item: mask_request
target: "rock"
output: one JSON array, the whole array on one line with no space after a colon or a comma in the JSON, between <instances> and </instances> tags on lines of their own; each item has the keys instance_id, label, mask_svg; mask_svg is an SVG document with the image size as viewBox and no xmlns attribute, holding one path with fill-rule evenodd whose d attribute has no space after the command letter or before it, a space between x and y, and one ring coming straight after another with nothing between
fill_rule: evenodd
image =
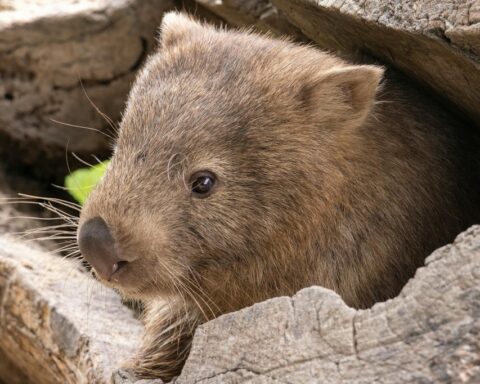
<instances>
[{"instance_id":1,"label":"rock","mask_svg":"<svg viewBox=\"0 0 480 384\"><path fill-rule=\"evenodd\" d=\"M122 304L119 295L97 283L82 270L78 264L24 245L10 239L2 235L0 240L0 357L8 355L10 362L2 361L0 365L0 376L6 383L109 383L112 372L133 354L142 332L142 326L134 317L132 312Z\"/></svg>"},{"instance_id":2,"label":"rock","mask_svg":"<svg viewBox=\"0 0 480 384\"><path fill-rule=\"evenodd\" d=\"M114 121L118 120L128 91L136 71L148 52L155 44L154 40L163 12L173 6L173 0L68 0L60 3L47 0L30 1L26 0L1 1L0 14L0 111L0 151L13 162L20 162L38 167L42 164L41 173L53 173L60 168L66 168L65 157L66 148L80 155L98 154L106 151L109 144L109 125L89 102L88 97L102 111ZM66 126L54 121L94 128L103 132Z\"/></svg>"},{"instance_id":3,"label":"rock","mask_svg":"<svg viewBox=\"0 0 480 384\"><path fill-rule=\"evenodd\" d=\"M234 313L224 315L197 328L191 353L176 384L253 382L258 383L371 383L375 382L390 383L408 382L425 383L480 382L480 226L476 226L461 234L453 244L437 250L426 261L426 266L419 269L397 298L376 305L369 310L357 310L347 307L340 297L332 291L318 287L305 288L292 297L275 298Z\"/></svg>"},{"instance_id":4,"label":"rock","mask_svg":"<svg viewBox=\"0 0 480 384\"><path fill-rule=\"evenodd\" d=\"M358 0L271 0L301 32L324 48L348 52L364 52L398 68L430 88L439 95L446 98L462 111L466 112L477 124L480 120L480 59L480 3L475 0L461 0L439 1L435 0L417 1L376 0L367 2Z\"/></svg>"}]
</instances>

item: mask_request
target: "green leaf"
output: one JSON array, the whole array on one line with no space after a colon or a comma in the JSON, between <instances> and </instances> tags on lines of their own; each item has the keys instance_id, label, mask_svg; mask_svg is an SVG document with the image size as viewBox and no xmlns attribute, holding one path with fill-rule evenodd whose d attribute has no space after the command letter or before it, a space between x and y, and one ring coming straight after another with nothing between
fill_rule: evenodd
<instances>
[{"instance_id":1,"label":"green leaf","mask_svg":"<svg viewBox=\"0 0 480 384\"><path fill-rule=\"evenodd\" d=\"M73 197L76 200L83 205L90 193L103 176L110 161L108 160L88 168L82 168L77 170L66 176L65 181L65 186L67 190Z\"/></svg>"}]
</instances>

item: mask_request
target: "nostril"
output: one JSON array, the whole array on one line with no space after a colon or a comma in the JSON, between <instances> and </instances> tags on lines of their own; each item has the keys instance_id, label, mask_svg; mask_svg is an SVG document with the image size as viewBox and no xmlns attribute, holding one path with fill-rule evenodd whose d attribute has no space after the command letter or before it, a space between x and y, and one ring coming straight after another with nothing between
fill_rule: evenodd
<instances>
[{"instance_id":1,"label":"nostril","mask_svg":"<svg viewBox=\"0 0 480 384\"><path fill-rule=\"evenodd\" d=\"M78 239L80 251L84 257L92 266L100 277L108 280L119 268L124 266L122 261L118 256L115 243L108 226L102 217L95 217L85 222L80 229Z\"/></svg>"}]
</instances>

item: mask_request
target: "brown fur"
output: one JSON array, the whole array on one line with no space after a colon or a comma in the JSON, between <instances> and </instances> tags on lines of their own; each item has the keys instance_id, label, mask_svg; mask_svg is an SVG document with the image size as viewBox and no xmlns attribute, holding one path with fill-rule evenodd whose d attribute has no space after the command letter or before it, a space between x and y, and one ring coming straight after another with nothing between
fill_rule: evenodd
<instances>
[{"instance_id":1,"label":"brown fur","mask_svg":"<svg viewBox=\"0 0 480 384\"><path fill-rule=\"evenodd\" d=\"M452 240L456 234L478 219L477 201L472 200L475 182L461 160L469 150L463 128L417 91L388 77L378 89L384 69L371 65L353 65L320 50L243 32L223 31L196 22L186 16L169 13L162 24L161 49L150 57L131 91L112 161L106 174L84 207L80 223L100 215L106 222L124 259L131 262L117 282L106 283L119 289L127 296L143 300L147 304L146 337L132 368L141 375L170 379L182 367L194 328L205 320L274 296L291 295L304 286L321 285L337 291L350 306L363 308L396 295L431 251ZM215 191L209 198L197 199L190 195L189 176L204 169L215 172L219 181Z\"/></svg>"}]
</instances>

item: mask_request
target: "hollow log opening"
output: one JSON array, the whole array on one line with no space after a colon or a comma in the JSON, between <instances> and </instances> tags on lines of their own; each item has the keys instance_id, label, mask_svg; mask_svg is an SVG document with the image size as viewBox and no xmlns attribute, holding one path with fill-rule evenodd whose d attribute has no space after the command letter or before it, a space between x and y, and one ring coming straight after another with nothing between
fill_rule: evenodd
<instances>
[{"instance_id":1,"label":"hollow log opening","mask_svg":"<svg viewBox=\"0 0 480 384\"><path fill-rule=\"evenodd\" d=\"M91 278L88 266L80 261L76 241L76 227L80 205L63 189L66 176L75 170L111 157L116 122L120 121L129 89L144 61L156 46L157 29L165 11L179 8L217 25L249 28L306 43L350 57L367 57L397 70L443 106L446 113L462 121L472 132L480 130L480 8L473 0L417 3L386 0L374 6L358 0L339 1L315 0L188 1L160 0L67 0L60 5L48 0L0 1L0 383L136 383L138 378L120 367L134 355L144 329L137 315L123 304L119 295ZM360 311L347 306L339 295L322 287L307 287L291 297L278 297L223 316L200 326L196 331L190 356L175 383L294 382L480 382L480 226L465 227L456 239L445 239L445 246L433 252L397 297ZM479 166L480 148L475 155L460 154L463 173Z\"/></svg>"}]
</instances>

